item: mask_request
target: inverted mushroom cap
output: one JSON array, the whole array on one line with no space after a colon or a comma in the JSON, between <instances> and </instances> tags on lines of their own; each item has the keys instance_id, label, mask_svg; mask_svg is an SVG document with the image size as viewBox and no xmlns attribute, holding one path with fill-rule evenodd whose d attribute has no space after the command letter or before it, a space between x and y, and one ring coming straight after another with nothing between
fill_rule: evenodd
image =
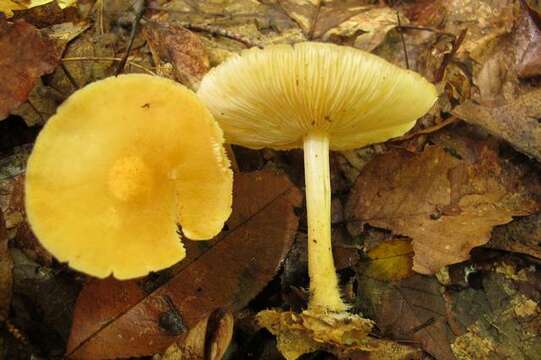
<instances>
[{"instance_id":1,"label":"inverted mushroom cap","mask_svg":"<svg viewBox=\"0 0 541 360\"><path fill-rule=\"evenodd\" d=\"M112 273L119 279L133 278L167 267L184 258L185 252L177 232L177 223L181 223L183 233L190 239L209 239L220 231L231 212L232 192L232 174L223 147L223 134L211 114L193 93L182 86L167 79L139 74L130 74L95 82L76 92L59 108L40 133L28 163L26 178L26 208L29 221L35 233L45 247L61 261L68 261L73 268L102 278Z\"/></svg>"},{"instance_id":2,"label":"inverted mushroom cap","mask_svg":"<svg viewBox=\"0 0 541 360\"><path fill-rule=\"evenodd\" d=\"M308 42L292 45L273 45L264 49L252 48L230 58L207 74L201 84L198 94L210 109L220 124L229 142L252 148L270 147L277 149L301 148L304 136L312 129L319 129L328 133L331 149L345 150L383 141L401 135L413 127L416 120L427 112L436 100L437 94L435 87L417 73L399 68L372 54L349 47L323 43Z\"/></svg>"}]
</instances>

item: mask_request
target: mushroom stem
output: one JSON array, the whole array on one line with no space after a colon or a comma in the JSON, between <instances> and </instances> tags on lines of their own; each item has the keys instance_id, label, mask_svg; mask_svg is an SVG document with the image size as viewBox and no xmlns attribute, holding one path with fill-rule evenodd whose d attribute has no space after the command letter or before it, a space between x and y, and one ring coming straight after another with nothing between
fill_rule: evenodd
<instances>
[{"instance_id":1,"label":"mushroom stem","mask_svg":"<svg viewBox=\"0 0 541 360\"><path fill-rule=\"evenodd\" d=\"M331 195L329 161L329 139L326 132L313 130L304 137L304 152L306 196L308 231L308 266L310 281L310 295L309 309L317 308L339 312L347 310L347 307L341 298L332 252L331 233Z\"/></svg>"}]
</instances>

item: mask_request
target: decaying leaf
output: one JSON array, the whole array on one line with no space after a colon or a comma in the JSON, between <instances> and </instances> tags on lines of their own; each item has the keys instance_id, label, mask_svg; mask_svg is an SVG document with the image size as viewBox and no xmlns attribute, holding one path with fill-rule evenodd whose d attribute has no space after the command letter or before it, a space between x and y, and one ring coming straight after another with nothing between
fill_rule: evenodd
<instances>
[{"instance_id":1,"label":"decaying leaf","mask_svg":"<svg viewBox=\"0 0 541 360\"><path fill-rule=\"evenodd\" d=\"M453 327L454 332L459 335L451 344L452 351L458 360L525 359L537 359L541 351L541 310L539 306L540 297L538 291L534 290L539 279L539 275L533 269L528 271L520 270L512 263L496 262L489 270L482 271L480 275L482 287L478 289L469 288L461 291L449 291L446 295L449 314L449 322Z\"/></svg>"},{"instance_id":2,"label":"decaying leaf","mask_svg":"<svg viewBox=\"0 0 541 360\"><path fill-rule=\"evenodd\" d=\"M0 323L3 319L7 319L8 314L11 301L12 275L12 266L13 266L8 249L8 237L2 212L0 209L0 296Z\"/></svg>"},{"instance_id":3,"label":"decaying leaf","mask_svg":"<svg viewBox=\"0 0 541 360\"><path fill-rule=\"evenodd\" d=\"M504 225L498 226L493 229L490 241L487 245L494 248L501 249L506 251L526 254L541 259L541 213L516 219L510 223Z\"/></svg>"},{"instance_id":4,"label":"decaying leaf","mask_svg":"<svg viewBox=\"0 0 541 360\"><path fill-rule=\"evenodd\" d=\"M396 234L412 237L415 255L413 269L418 272L428 274L437 272L441 267L467 259L471 248L482 245L488 241L493 226L510 222L513 216L530 215L540 207L535 191L528 188L531 184L539 184L537 179L521 179L524 175L519 168L499 158L497 152L489 142L478 140L467 143L469 147L464 149L470 153L453 153L452 149L440 145L428 146L422 153L412 154L402 150L395 150L377 157L363 169L350 196L347 208L348 218L378 227L392 230Z\"/></svg>"},{"instance_id":5,"label":"decaying leaf","mask_svg":"<svg viewBox=\"0 0 541 360\"><path fill-rule=\"evenodd\" d=\"M4 218L8 232L8 237L11 238L16 234L18 225L22 223L24 219L24 196L23 192L24 186L24 178L23 174L25 165L30 152L31 148L27 146L16 147L12 155L0 159L0 210L3 211Z\"/></svg>"},{"instance_id":6,"label":"decaying leaf","mask_svg":"<svg viewBox=\"0 0 541 360\"><path fill-rule=\"evenodd\" d=\"M301 194L285 176L271 171L262 171L253 173L240 174L235 178L234 195L234 211L228 223L229 229L210 242L191 242L187 243L187 258L156 278L151 276L145 280L122 282L111 279L100 281L90 281L80 294L74 316L74 322L68 348L70 358L91 358L95 359L149 355L162 351L179 337L217 308L223 308L234 312L246 305L266 284L273 277L290 247L297 227L297 218L293 209L300 204Z\"/></svg>"},{"instance_id":7,"label":"decaying leaf","mask_svg":"<svg viewBox=\"0 0 541 360\"><path fill-rule=\"evenodd\" d=\"M349 10L354 15L323 33L320 37L324 40L332 40L335 42L347 44L366 51L371 51L381 44L388 32L397 26L397 15L395 11L388 7L379 7L373 6L361 8L357 6L352 6ZM317 32L329 26L323 25L326 20L333 21L337 18L331 14L326 14L326 11L322 10L316 26L316 31L314 35L317 37ZM344 11L340 8L340 12Z\"/></svg>"},{"instance_id":8,"label":"decaying leaf","mask_svg":"<svg viewBox=\"0 0 541 360\"><path fill-rule=\"evenodd\" d=\"M541 75L541 15L532 9L525 9L519 18L516 32L518 40L517 43L517 74L522 78L530 78Z\"/></svg>"},{"instance_id":9,"label":"decaying leaf","mask_svg":"<svg viewBox=\"0 0 541 360\"><path fill-rule=\"evenodd\" d=\"M33 8L39 6L45 5L55 0L32 0L27 2L23 2L10 0L0 0L0 13L4 13L8 18L13 16L13 11L19 10L23 10ZM72 6L77 2L74 0L56 0L61 9Z\"/></svg>"},{"instance_id":10,"label":"decaying leaf","mask_svg":"<svg viewBox=\"0 0 541 360\"><path fill-rule=\"evenodd\" d=\"M420 275L416 275L396 283L391 283L374 279L367 276L361 269L358 274L359 288L359 304L365 313L373 318L384 336L396 339L411 340L417 343L427 352L439 360L455 360L451 351L449 343L454 337L447 323L445 303L442 293L442 288L435 279Z\"/></svg>"},{"instance_id":11,"label":"decaying leaf","mask_svg":"<svg viewBox=\"0 0 541 360\"><path fill-rule=\"evenodd\" d=\"M366 270L366 276L372 277L379 280L388 281L395 281L403 279L413 275L412 267L413 263L413 249L410 241L406 239L396 239L389 241L384 241L366 253L371 260Z\"/></svg>"},{"instance_id":12,"label":"decaying leaf","mask_svg":"<svg viewBox=\"0 0 541 360\"><path fill-rule=\"evenodd\" d=\"M205 49L199 37L181 26L169 24L164 22L153 21L145 24L144 33L153 55L154 61L158 65L158 70L167 68L167 64L171 64L174 68L174 77L183 84L193 89L196 88L203 76L209 69L209 60ZM165 70L165 75L167 75L167 70Z\"/></svg>"},{"instance_id":13,"label":"decaying leaf","mask_svg":"<svg viewBox=\"0 0 541 360\"><path fill-rule=\"evenodd\" d=\"M470 100L456 107L453 111L454 115L472 124L477 125L482 127L492 134L501 138L507 141L520 151L533 157L541 162L541 89L537 89L517 98L516 100L503 106L491 108L477 105Z\"/></svg>"},{"instance_id":14,"label":"decaying leaf","mask_svg":"<svg viewBox=\"0 0 541 360\"><path fill-rule=\"evenodd\" d=\"M155 356L153 360L221 360L231 341L233 334L234 317L231 313L220 310L216 310L207 317L203 319L194 327L190 330L184 339L170 346L162 356Z\"/></svg>"},{"instance_id":15,"label":"decaying leaf","mask_svg":"<svg viewBox=\"0 0 541 360\"><path fill-rule=\"evenodd\" d=\"M320 350L325 350L335 354L342 359L354 353L362 352L375 353L367 355L369 359L414 359L411 354L416 354L417 350L390 341L377 339L369 335L374 324L371 320L365 319L360 316L347 313L324 313L308 310L298 313L288 311L270 310L264 310L257 315L257 320L260 325L266 328L273 334L277 336L277 347L287 360L295 360L304 354Z\"/></svg>"},{"instance_id":16,"label":"decaying leaf","mask_svg":"<svg viewBox=\"0 0 541 360\"><path fill-rule=\"evenodd\" d=\"M60 59L60 55L53 41L39 32L35 27L21 20L11 23L0 17L0 120L6 117L14 109L25 101L41 75L49 73L54 70Z\"/></svg>"}]
</instances>

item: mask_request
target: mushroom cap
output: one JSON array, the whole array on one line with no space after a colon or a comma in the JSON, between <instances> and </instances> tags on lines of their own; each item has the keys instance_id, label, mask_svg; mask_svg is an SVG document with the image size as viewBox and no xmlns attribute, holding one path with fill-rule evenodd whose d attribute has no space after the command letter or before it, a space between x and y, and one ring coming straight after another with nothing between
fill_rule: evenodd
<instances>
[{"instance_id":1,"label":"mushroom cap","mask_svg":"<svg viewBox=\"0 0 541 360\"><path fill-rule=\"evenodd\" d=\"M413 127L417 119L426 113L437 99L437 93L434 86L417 73L400 68L375 55L349 47L323 43L306 42L293 45L272 45L263 49L253 48L231 57L208 73L204 78L198 92L199 97L205 102L220 124L228 142L256 149L266 147L278 149L301 148L303 143L303 138L312 128L326 131L330 140L330 148L334 150L345 150L383 141L403 134Z\"/></svg>"},{"instance_id":2,"label":"mushroom cap","mask_svg":"<svg viewBox=\"0 0 541 360\"><path fill-rule=\"evenodd\" d=\"M232 194L232 174L223 146L223 134L213 117L196 95L181 85L167 79L141 74L129 74L105 79L91 84L73 94L62 104L40 133L29 160L26 175L26 211L33 230L45 248L61 261L68 261L73 268L98 277L105 277L111 274L120 279L133 278L168 267L185 257L185 250L179 238L177 223L181 223L184 236L193 239L208 239L219 233L231 212Z\"/></svg>"}]
</instances>

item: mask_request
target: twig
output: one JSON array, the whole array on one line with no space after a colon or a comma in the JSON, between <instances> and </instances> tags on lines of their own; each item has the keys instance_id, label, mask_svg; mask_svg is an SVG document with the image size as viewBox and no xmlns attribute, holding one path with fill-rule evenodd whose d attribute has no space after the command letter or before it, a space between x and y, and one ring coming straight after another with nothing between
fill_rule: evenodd
<instances>
[{"instance_id":1,"label":"twig","mask_svg":"<svg viewBox=\"0 0 541 360\"><path fill-rule=\"evenodd\" d=\"M456 39L456 35L452 33L448 32L442 31L438 29L430 27L423 27L414 25L402 24L397 26L397 29L402 30L411 30L422 31L431 32L442 35L448 36Z\"/></svg>"},{"instance_id":2,"label":"twig","mask_svg":"<svg viewBox=\"0 0 541 360\"><path fill-rule=\"evenodd\" d=\"M262 46L248 38L240 34L230 31L226 29L211 25L205 24L195 24L188 22L181 21L180 25L190 30L202 32L206 32L212 35L216 36L216 35L228 38L237 41L241 43L247 47L262 47Z\"/></svg>"},{"instance_id":3,"label":"twig","mask_svg":"<svg viewBox=\"0 0 541 360\"><path fill-rule=\"evenodd\" d=\"M409 59L407 49L405 40L403 32L401 28L402 26L399 11L396 11L397 23L398 23L399 33L403 48L406 66L407 69L410 69Z\"/></svg>"},{"instance_id":4,"label":"twig","mask_svg":"<svg viewBox=\"0 0 541 360\"><path fill-rule=\"evenodd\" d=\"M91 56L87 57L71 57L60 59L64 62L79 61L112 61L116 62L118 61L122 61L122 58L116 57L100 57ZM128 66L129 65L140 69L152 75L157 75L156 73L142 65L129 60L127 62Z\"/></svg>"},{"instance_id":5,"label":"twig","mask_svg":"<svg viewBox=\"0 0 541 360\"><path fill-rule=\"evenodd\" d=\"M458 36L453 43L452 49L450 53L445 54L441 64L434 75L434 82L440 82L443 78L447 67L456 54L463 42L467 33L467 28L464 28Z\"/></svg>"},{"instance_id":6,"label":"twig","mask_svg":"<svg viewBox=\"0 0 541 360\"><path fill-rule=\"evenodd\" d=\"M144 0L136 0L133 6L135 13L135 18L132 24L131 32L126 51L119 64L115 73L116 76L123 72L125 66L132 48L138 27L142 17L145 9L146 1Z\"/></svg>"}]
</instances>

